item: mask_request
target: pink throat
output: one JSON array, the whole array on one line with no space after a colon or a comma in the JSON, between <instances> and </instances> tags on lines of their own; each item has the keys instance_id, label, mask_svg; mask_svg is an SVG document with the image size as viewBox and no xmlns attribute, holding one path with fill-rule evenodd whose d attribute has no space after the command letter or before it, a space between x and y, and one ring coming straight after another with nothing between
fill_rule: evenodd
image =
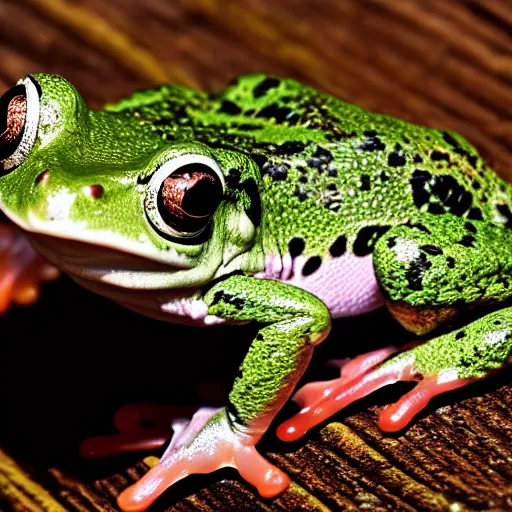
<instances>
[{"instance_id":1,"label":"pink throat","mask_svg":"<svg viewBox=\"0 0 512 512\"><path fill-rule=\"evenodd\" d=\"M304 276L302 270L309 257L303 255L293 259L287 253L281 258L278 254L266 258L265 265L265 271L258 274L254 277L280 280L306 290L318 297L325 303L334 318L360 315L378 308L385 303L375 276L371 255L360 257L349 254L336 258L325 258L318 269L310 275Z\"/></svg>"}]
</instances>

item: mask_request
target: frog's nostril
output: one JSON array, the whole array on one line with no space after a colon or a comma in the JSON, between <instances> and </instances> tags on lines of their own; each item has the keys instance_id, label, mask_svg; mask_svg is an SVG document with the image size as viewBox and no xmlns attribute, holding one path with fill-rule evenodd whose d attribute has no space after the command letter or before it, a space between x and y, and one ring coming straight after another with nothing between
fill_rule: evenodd
<instances>
[{"instance_id":1,"label":"frog's nostril","mask_svg":"<svg viewBox=\"0 0 512 512\"><path fill-rule=\"evenodd\" d=\"M99 199L103 197L104 192L104 188L102 185L98 184L92 184L94 185L87 186L82 189L84 193L94 199Z\"/></svg>"}]
</instances>

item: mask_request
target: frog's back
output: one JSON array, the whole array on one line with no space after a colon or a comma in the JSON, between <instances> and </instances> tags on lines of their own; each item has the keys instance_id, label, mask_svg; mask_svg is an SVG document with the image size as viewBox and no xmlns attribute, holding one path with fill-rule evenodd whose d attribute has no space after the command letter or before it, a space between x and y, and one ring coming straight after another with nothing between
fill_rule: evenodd
<instances>
[{"instance_id":1,"label":"frog's back","mask_svg":"<svg viewBox=\"0 0 512 512\"><path fill-rule=\"evenodd\" d=\"M464 138L453 132L424 128L387 116L372 113L289 80L280 80L259 75L244 76L213 101L218 112L227 112L231 120L226 128L231 138L226 138L226 144L251 154L260 166L265 186L265 195L268 220L280 241L280 247L286 248L291 236L301 236L310 243L305 253L326 253L341 232L347 237L347 249L359 255L370 249L365 236L371 229L399 224L420 212L426 211L435 214L449 213L475 220L488 220L512 225L510 206L511 193L509 185L499 179Z\"/></svg>"},{"instance_id":2,"label":"frog's back","mask_svg":"<svg viewBox=\"0 0 512 512\"><path fill-rule=\"evenodd\" d=\"M378 238L393 226L406 222L424 212L435 214L447 213L473 220L487 220L512 226L511 187L497 177L465 139L452 132L419 127L391 117L372 113L290 80L283 80L259 74L241 77L218 96L210 96L179 87L168 87L160 90L161 98L134 109L166 138L192 138L216 148L223 147L249 154L260 168L262 179L262 227L277 244L277 252L267 256L265 275L291 281L318 294L318 289L332 288L332 299L322 297L337 314L350 314L372 309L380 304L381 299L373 272L371 254ZM344 295L358 295L351 303L336 303L340 288L345 290ZM164 111L174 109L172 117Z\"/></svg>"}]
</instances>

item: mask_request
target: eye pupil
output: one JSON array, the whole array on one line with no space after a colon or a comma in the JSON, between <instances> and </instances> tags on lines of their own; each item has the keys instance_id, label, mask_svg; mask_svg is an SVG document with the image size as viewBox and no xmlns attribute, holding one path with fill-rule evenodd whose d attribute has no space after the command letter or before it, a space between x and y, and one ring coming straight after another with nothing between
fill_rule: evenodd
<instances>
[{"instance_id":1,"label":"eye pupil","mask_svg":"<svg viewBox=\"0 0 512 512\"><path fill-rule=\"evenodd\" d=\"M17 147L22 136L26 118L27 110L27 100L24 87L20 85L15 87L2 96L0 100L0 160L7 158L13 154Z\"/></svg>"}]
</instances>

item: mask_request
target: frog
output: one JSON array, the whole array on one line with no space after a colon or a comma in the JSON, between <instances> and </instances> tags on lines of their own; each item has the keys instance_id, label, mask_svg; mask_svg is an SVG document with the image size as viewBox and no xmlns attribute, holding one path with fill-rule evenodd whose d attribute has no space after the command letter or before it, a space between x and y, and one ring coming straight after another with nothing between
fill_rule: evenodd
<instances>
[{"instance_id":1,"label":"frog","mask_svg":"<svg viewBox=\"0 0 512 512\"><path fill-rule=\"evenodd\" d=\"M490 376L510 364L512 351L512 210L512 187L491 169L468 140L450 130L421 127L380 113L373 113L297 82L261 73L242 75L220 92L208 93L178 85L163 85L139 92L101 110L91 110L73 84L58 75L39 73L26 76L0 98L0 209L15 227L17 239L28 240L41 259L24 266L15 258L21 276L34 287L43 279L45 265L62 270L83 287L151 318L201 326L257 324L257 332L239 369L225 407L199 410L190 420L173 423L174 435L157 465L119 496L118 503L123 511L145 511L170 486L189 475L231 466L264 497L275 497L291 484L288 476L258 453L256 446L290 397L301 409L276 428L278 439L292 442L360 398L397 381L417 382L415 387L380 412L379 426L385 433L405 429L433 397ZM294 394L295 388L312 359L314 348L328 336L333 320L365 314L381 307L386 309L417 340L406 346L384 346L341 365L339 378L307 384ZM452 327L470 309L476 317Z\"/></svg>"}]
</instances>

